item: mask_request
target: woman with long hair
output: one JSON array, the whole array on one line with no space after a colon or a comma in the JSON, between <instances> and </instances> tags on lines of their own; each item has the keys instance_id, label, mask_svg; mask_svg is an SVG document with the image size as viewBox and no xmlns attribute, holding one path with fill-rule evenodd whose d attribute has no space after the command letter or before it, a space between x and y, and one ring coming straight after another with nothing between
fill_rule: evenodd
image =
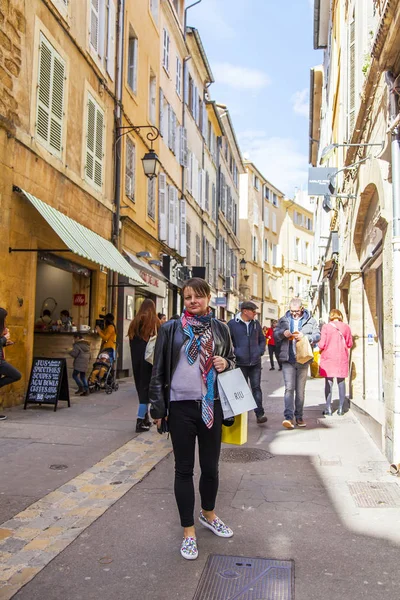
<instances>
[{"instance_id":1,"label":"woman with long hair","mask_svg":"<svg viewBox=\"0 0 400 600\"><path fill-rule=\"evenodd\" d=\"M101 338L102 339L100 351L107 351L110 355L111 359L114 360L116 355L116 347L117 335L116 328L114 322L114 315L111 313L107 313L104 318L104 331L97 325L95 329Z\"/></svg>"},{"instance_id":2,"label":"woman with long hair","mask_svg":"<svg viewBox=\"0 0 400 600\"><path fill-rule=\"evenodd\" d=\"M336 309L331 309L329 316L329 323L322 326L321 337L318 346L321 352L320 359L320 375L325 378L325 390L326 406L323 414L327 416L332 416L332 403L333 381L336 376L339 392L339 408L337 412L337 416L343 416L344 412L343 408L346 394L345 378L349 375L349 351L353 344L352 335L349 325L343 323L343 316L340 310Z\"/></svg>"},{"instance_id":3,"label":"woman with long hair","mask_svg":"<svg viewBox=\"0 0 400 600\"><path fill-rule=\"evenodd\" d=\"M149 386L152 373L152 365L145 358L146 347L150 337L157 335L160 325L160 321L156 313L156 308L154 302L150 299L145 299L141 305L138 312L129 327L128 334L129 339L133 372L136 387L139 399L139 405L137 417L136 432L148 431L150 428L150 420L148 415L149 393Z\"/></svg>"},{"instance_id":4,"label":"woman with long hair","mask_svg":"<svg viewBox=\"0 0 400 600\"><path fill-rule=\"evenodd\" d=\"M235 359L228 326L212 316L209 304L211 296L210 287L204 279L192 278L184 283L182 290L184 305L184 311L180 319L168 321L160 330L156 344L152 379L150 385L151 415L160 430L167 423L171 435L175 462L175 494L183 530L183 539L180 550L182 557L191 560L197 558L198 553L194 522L194 510L195 498L193 478L196 438L197 438L201 473L200 484L201 508L199 522L219 537L229 538L234 534L215 513L215 505L219 482L218 470L221 442L223 415L217 387L217 374L235 368Z\"/></svg>"},{"instance_id":5,"label":"woman with long hair","mask_svg":"<svg viewBox=\"0 0 400 600\"><path fill-rule=\"evenodd\" d=\"M10 338L10 334L5 322L8 313L4 308L0 308L0 388L15 382L21 379L21 373L14 367L5 360L5 356L4 347L14 344L13 343ZM4 415L0 415L0 420L4 420L8 417Z\"/></svg>"}]
</instances>

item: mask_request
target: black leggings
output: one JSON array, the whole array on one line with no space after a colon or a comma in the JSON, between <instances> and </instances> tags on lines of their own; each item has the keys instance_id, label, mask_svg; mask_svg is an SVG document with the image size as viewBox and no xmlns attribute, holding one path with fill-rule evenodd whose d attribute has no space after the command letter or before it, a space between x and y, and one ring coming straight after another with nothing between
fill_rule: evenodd
<instances>
[{"instance_id":1,"label":"black leggings","mask_svg":"<svg viewBox=\"0 0 400 600\"><path fill-rule=\"evenodd\" d=\"M10 364L5 361L0 361L0 388L20 380L21 378L21 373L14 367Z\"/></svg>"},{"instance_id":2,"label":"black leggings","mask_svg":"<svg viewBox=\"0 0 400 600\"><path fill-rule=\"evenodd\" d=\"M271 367L272 368L274 368L274 354L279 366L279 368L281 368L281 364L278 357L279 357L278 349L276 345L268 345L268 349Z\"/></svg>"},{"instance_id":3,"label":"black leggings","mask_svg":"<svg viewBox=\"0 0 400 600\"><path fill-rule=\"evenodd\" d=\"M214 510L219 481L218 467L221 443L223 413L220 402L216 401L214 407L214 422L212 428L208 429L202 419L201 402L194 401L173 401L170 405L169 424L175 460L175 482L174 489L182 527L190 527L194 525L194 514L195 496L193 480L193 474L195 458L195 448L196 436L198 439L201 474L199 486L202 510L210 511Z\"/></svg>"}]
</instances>

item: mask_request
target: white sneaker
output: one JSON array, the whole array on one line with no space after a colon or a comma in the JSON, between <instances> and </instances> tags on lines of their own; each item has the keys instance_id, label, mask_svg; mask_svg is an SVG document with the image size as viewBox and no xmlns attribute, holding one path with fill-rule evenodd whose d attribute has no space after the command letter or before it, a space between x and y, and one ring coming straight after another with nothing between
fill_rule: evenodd
<instances>
[{"instance_id":1,"label":"white sneaker","mask_svg":"<svg viewBox=\"0 0 400 600\"><path fill-rule=\"evenodd\" d=\"M282 426L287 429L294 429L294 427L293 420L288 419L284 419L282 423Z\"/></svg>"},{"instance_id":2,"label":"white sneaker","mask_svg":"<svg viewBox=\"0 0 400 600\"><path fill-rule=\"evenodd\" d=\"M217 517L211 522L207 520L202 511L200 513L199 522L205 527L209 529L216 535L220 537L229 538L233 536L233 531L227 526Z\"/></svg>"},{"instance_id":3,"label":"white sneaker","mask_svg":"<svg viewBox=\"0 0 400 600\"><path fill-rule=\"evenodd\" d=\"M197 542L196 538L192 537L187 537L183 539L180 551L182 556L182 557L188 560L195 560L198 556L198 551Z\"/></svg>"}]
</instances>

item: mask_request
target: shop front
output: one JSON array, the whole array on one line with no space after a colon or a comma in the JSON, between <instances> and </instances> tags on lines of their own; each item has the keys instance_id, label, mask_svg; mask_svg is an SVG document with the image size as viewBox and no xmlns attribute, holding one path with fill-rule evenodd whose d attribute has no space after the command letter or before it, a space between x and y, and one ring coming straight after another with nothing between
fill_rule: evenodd
<instances>
[{"instance_id":1,"label":"shop front","mask_svg":"<svg viewBox=\"0 0 400 600\"><path fill-rule=\"evenodd\" d=\"M145 282L118 251L112 243L34 196L17 188L16 192L30 203L25 208L29 216L33 206L35 210L31 215L36 225L37 236L31 248L15 246L10 248L10 259L17 269L22 256L30 254L32 270L26 275L30 277L31 295L34 306L28 328L33 329L32 344L29 357L63 358L67 360L68 376L72 375L72 359L69 354L73 341L73 335L78 332L91 343L91 360L95 358L100 348L101 339L95 330L96 325L102 326L103 322L102 316L111 310L110 299L111 273L116 272L128 277L134 286L144 286Z\"/></svg>"},{"instance_id":2,"label":"shop front","mask_svg":"<svg viewBox=\"0 0 400 600\"><path fill-rule=\"evenodd\" d=\"M146 299L151 299L155 304L157 313L167 314L167 283L165 278L161 272L145 261L124 249L124 254L132 267L143 281L145 285L139 286L135 285L132 281L124 277L119 277L118 316L117 329L123 333L119 338L118 347L119 347L117 367L117 371L120 376L132 376L131 358L128 334L129 325L138 311L142 303Z\"/></svg>"}]
</instances>

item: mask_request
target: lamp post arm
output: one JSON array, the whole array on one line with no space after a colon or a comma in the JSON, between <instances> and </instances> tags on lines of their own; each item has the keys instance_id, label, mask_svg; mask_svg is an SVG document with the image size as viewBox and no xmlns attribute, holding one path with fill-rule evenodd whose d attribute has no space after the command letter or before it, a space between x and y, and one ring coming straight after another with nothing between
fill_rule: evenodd
<instances>
[{"instance_id":1,"label":"lamp post arm","mask_svg":"<svg viewBox=\"0 0 400 600\"><path fill-rule=\"evenodd\" d=\"M151 143L151 150L153 146L153 142L157 140L161 136L159 129L155 126L151 125L135 126L131 126L117 127L116 132L117 130L117 135L115 144L117 144L121 138L125 135L131 133L129 132L134 132L138 134L143 129L148 129L150 130L146 135L147 140Z\"/></svg>"}]
</instances>

